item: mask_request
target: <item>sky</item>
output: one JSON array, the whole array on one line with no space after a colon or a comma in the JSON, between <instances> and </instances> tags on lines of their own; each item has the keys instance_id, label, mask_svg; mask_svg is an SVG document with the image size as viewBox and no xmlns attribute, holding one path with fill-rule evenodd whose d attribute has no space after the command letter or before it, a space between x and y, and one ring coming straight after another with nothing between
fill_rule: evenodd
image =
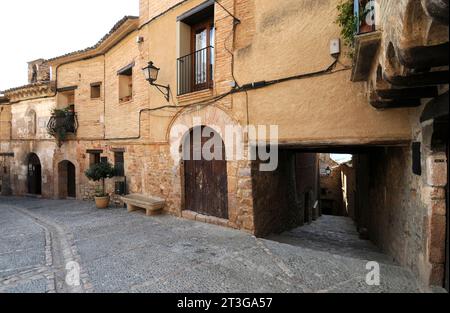
<instances>
[{"instance_id":1,"label":"sky","mask_svg":"<svg viewBox=\"0 0 450 313\"><path fill-rule=\"evenodd\" d=\"M353 159L352 155L346 154L331 154L330 157L331 159L340 164L342 164L351 161Z\"/></svg>"},{"instance_id":2,"label":"sky","mask_svg":"<svg viewBox=\"0 0 450 313\"><path fill-rule=\"evenodd\" d=\"M139 0L7 0L0 0L0 90L2 90L27 84L27 62L41 58L45 59L58 56L66 53L86 48L95 44L113 27L116 22L126 15L139 15Z\"/></svg>"}]
</instances>

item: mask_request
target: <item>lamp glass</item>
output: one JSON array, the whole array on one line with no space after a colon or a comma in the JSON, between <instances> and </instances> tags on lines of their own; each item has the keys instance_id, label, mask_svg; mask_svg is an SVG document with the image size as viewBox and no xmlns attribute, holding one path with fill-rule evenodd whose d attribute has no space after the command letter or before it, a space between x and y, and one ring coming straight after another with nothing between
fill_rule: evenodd
<instances>
[{"instance_id":1,"label":"lamp glass","mask_svg":"<svg viewBox=\"0 0 450 313\"><path fill-rule=\"evenodd\" d=\"M154 62L149 62L148 66L143 69L146 80L150 82L151 83L155 82L157 80L159 72L160 69L154 66L153 63Z\"/></svg>"}]
</instances>

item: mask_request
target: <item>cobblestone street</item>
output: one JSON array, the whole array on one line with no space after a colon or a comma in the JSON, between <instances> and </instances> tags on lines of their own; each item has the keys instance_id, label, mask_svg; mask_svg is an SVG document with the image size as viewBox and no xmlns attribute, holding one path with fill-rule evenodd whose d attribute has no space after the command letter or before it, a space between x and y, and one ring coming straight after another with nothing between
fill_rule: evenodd
<instances>
[{"instance_id":1,"label":"cobblestone street","mask_svg":"<svg viewBox=\"0 0 450 313\"><path fill-rule=\"evenodd\" d=\"M91 202L41 200L0 197L0 292L12 293L21 292L168 292L172 293L193 292L377 292L424 292L409 271L398 266L369 243L359 240L349 220L324 217L312 225L266 239L258 239L245 233L216 226L184 220L169 216L147 217L140 213L128 214L125 209L96 210ZM65 265L71 261L79 262L81 269L81 287L70 287L65 284ZM381 286L369 286L365 283L366 265L370 260L381 263Z\"/></svg>"}]
</instances>

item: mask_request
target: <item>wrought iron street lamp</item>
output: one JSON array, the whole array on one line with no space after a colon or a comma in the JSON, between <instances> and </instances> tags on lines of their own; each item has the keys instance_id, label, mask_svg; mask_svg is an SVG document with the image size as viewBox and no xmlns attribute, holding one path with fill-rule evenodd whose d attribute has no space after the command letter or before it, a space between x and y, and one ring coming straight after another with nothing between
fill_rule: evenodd
<instances>
[{"instance_id":1,"label":"wrought iron street lamp","mask_svg":"<svg viewBox=\"0 0 450 313\"><path fill-rule=\"evenodd\" d=\"M151 85L156 87L165 97L168 102L170 99L170 86L164 86L156 83L160 69L155 66L154 67L154 63L150 61L148 64L148 66L143 68L144 75L146 79L150 84Z\"/></svg>"}]
</instances>

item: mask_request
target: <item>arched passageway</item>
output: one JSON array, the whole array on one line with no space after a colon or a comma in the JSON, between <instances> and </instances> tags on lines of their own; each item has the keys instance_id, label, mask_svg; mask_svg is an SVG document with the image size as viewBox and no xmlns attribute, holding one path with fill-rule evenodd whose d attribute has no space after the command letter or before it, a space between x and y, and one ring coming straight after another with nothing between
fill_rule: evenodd
<instances>
[{"instance_id":1,"label":"arched passageway","mask_svg":"<svg viewBox=\"0 0 450 313\"><path fill-rule=\"evenodd\" d=\"M27 190L29 194L34 195L42 195L42 169L39 157L35 153L31 153L28 157L27 167Z\"/></svg>"},{"instance_id":2,"label":"arched passageway","mask_svg":"<svg viewBox=\"0 0 450 313\"><path fill-rule=\"evenodd\" d=\"M59 192L58 196L62 199L71 198L77 198L76 189L76 167L72 162L68 161L61 161L58 166L58 188Z\"/></svg>"}]
</instances>

